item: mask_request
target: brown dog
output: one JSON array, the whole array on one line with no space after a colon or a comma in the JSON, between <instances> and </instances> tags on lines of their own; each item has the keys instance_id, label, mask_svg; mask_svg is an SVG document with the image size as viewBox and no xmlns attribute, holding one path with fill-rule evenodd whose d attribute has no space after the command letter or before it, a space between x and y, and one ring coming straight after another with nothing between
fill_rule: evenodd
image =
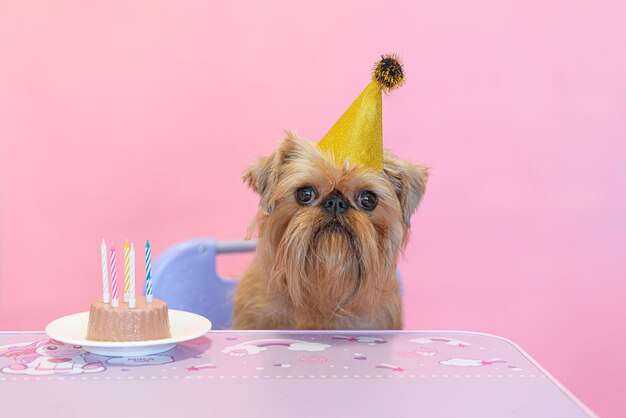
<instances>
[{"instance_id":1,"label":"brown dog","mask_svg":"<svg viewBox=\"0 0 626 418\"><path fill-rule=\"evenodd\" d=\"M428 172L425 167L402 161L386 150L384 156L384 170L379 173L356 165L340 167L313 143L299 138L295 133L288 133L287 137L273 154L257 161L244 175L244 179L254 191L260 194L260 209L255 222L259 237L256 255L242 279L234 298L234 329L401 329L402 313L398 281L395 275L398 255L407 242L410 217L416 209L424 193Z\"/></svg>"}]
</instances>

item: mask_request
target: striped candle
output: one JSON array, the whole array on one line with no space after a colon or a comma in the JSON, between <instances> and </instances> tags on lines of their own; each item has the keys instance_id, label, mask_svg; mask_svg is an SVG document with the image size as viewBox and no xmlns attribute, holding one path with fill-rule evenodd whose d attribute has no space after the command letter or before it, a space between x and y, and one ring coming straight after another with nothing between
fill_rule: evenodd
<instances>
[{"instance_id":1,"label":"striped candle","mask_svg":"<svg viewBox=\"0 0 626 418\"><path fill-rule=\"evenodd\" d=\"M129 308L135 308L136 304L136 288L135 265L135 253L134 244L131 243L130 252L130 293L128 302L129 304Z\"/></svg>"},{"instance_id":2,"label":"striped candle","mask_svg":"<svg viewBox=\"0 0 626 418\"><path fill-rule=\"evenodd\" d=\"M151 262L151 247L148 239L146 242L145 259L146 257L146 280L145 287L146 301L151 304L153 297L152 283Z\"/></svg>"},{"instance_id":3,"label":"striped candle","mask_svg":"<svg viewBox=\"0 0 626 418\"><path fill-rule=\"evenodd\" d=\"M129 298L130 290L130 254L129 256L130 249L128 240L126 240L124 248L124 302L128 302Z\"/></svg>"},{"instance_id":4,"label":"striped candle","mask_svg":"<svg viewBox=\"0 0 626 418\"><path fill-rule=\"evenodd\" d=\"M119 301L117 285L116 259L115 255L115 251L114 247L111 247L111 281L112 303L112 307L119 307Z\"/></svg>"},{"instance_id":5,"label":"striped candle","mask_svg":"<svg viewBox=\"0 0 626 418\"><path fill-rule=\"evenodd\" d=\"M101 248L102 275L103 285L103 303L108 304L110 301L110 297L108 279L108 269L107 262L106 245L104 239L102 239Z\"/></svg>"}]
</instances>

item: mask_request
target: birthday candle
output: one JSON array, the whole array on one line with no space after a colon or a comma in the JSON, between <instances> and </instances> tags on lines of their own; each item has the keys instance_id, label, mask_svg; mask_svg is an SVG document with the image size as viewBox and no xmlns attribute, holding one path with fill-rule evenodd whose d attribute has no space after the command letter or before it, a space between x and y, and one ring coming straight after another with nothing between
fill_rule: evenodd
<instances>
[{"instance_id":1,"label":"birthday candle","mask_svg":"<svg viewBox=\"0 0 626 418\"><path fill-rule=\"evenodd\" d=\"M146 242L145 259L146 257L146 282L145 287L146 301L151 304L153 297L152 287L151 264L151 247L148 239Z\"/></svg>"},{"instance_id":2,"label":"birthday candle","mask_svg":"<svg viewBox=\"0 0 626 418\"><path fill-rule=\"evenodd\" d=\"M115 251L114 247L111 247L111 280L112 302L112 306L116 308L119 306L119 300L117 286L117 281L116 262Z\"/></svg>"},{"instance_id":3,"label":"birthday candle","mask_svg":"<svg viewBox=\"0 0 626 418\"><path fill-rule=\"evenodd\" d=\"M110 297L108 281L108 269L107 262L106 245L104 239L102 239L101 248L102 275L103 285L103 303L108 304L110 301Z\"/></svg>"},{"instance_id":4,"label":"birthday candle","mask_svg":"<svg viewBox=\"0 0 626 418\"><path fill-rule=\"evenodd\" d=\"M126 240L124 248L124 302L128 302L129 298L130 290L130 259L129 254L130 250L128 240Z\"/></svg>"},{"instance_id":5,"label":"birthday candle","mask_svg":"<svg viewBox=\"0 0 626 418\"><path fill-rule=\"evenodd\" d=\"M135 266L135 253L134 244L131 243L130 252L130 293L128 302L129 304L129 308L135 308L136 300L136 289Z\"/></svg>"}]
</instances>

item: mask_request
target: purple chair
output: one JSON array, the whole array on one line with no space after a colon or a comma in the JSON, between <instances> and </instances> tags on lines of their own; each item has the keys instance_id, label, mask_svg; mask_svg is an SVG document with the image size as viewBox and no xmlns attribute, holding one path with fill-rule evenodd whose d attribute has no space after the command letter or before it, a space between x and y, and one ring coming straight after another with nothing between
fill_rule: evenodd
<instances>
[{"instance_id":1,"label":"purple chair","mask_svg":"<svg viewBox=\"0 0 626 418\"><path fill-rule=\"evenodd\" d=\"M214 329L227 329L231 327L233 306L231 300L239 280L235 279L226 280L218 276L216 269L216 255L226 253L253 252L256 247L256 241L226 241L218 242L209 238L202 238L185 241L174 245L166 250L155 259L153 266L153 289L154 297L166 301L171 309L181 310L199 314L211 320Z\"/></svg>"}]
</instances>

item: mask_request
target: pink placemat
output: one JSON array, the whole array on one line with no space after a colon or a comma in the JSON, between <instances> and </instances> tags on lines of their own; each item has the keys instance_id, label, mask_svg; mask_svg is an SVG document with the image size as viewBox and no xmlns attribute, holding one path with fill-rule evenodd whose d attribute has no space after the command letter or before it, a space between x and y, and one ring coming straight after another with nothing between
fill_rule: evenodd
<instances>
[{"instance_id":1,"label":"pink placemat","mask_svg":"<svg viewBox=\"0 0 626 418\"><path fill-rule=\"evenodd\" d=\"M337 416L344 410L350 416L378 417L382 416L413 417L588 417L594 415L515 344L500 338L482 334L454 332L334 332L212 332L203 337L178 345L175 349L157 355L134 357L105 357L87 353L79 346L70 346L51 340L41 333L0 333L0 395L4 405L20 416L43 416L51 405L68 416L79 416L88 409L90 416L110 416L112 410L124 411L125 417L148 413L153 416L183 416L209 410L221 417L251 415L289 417Z\"/></svg>"}]
</instances>

